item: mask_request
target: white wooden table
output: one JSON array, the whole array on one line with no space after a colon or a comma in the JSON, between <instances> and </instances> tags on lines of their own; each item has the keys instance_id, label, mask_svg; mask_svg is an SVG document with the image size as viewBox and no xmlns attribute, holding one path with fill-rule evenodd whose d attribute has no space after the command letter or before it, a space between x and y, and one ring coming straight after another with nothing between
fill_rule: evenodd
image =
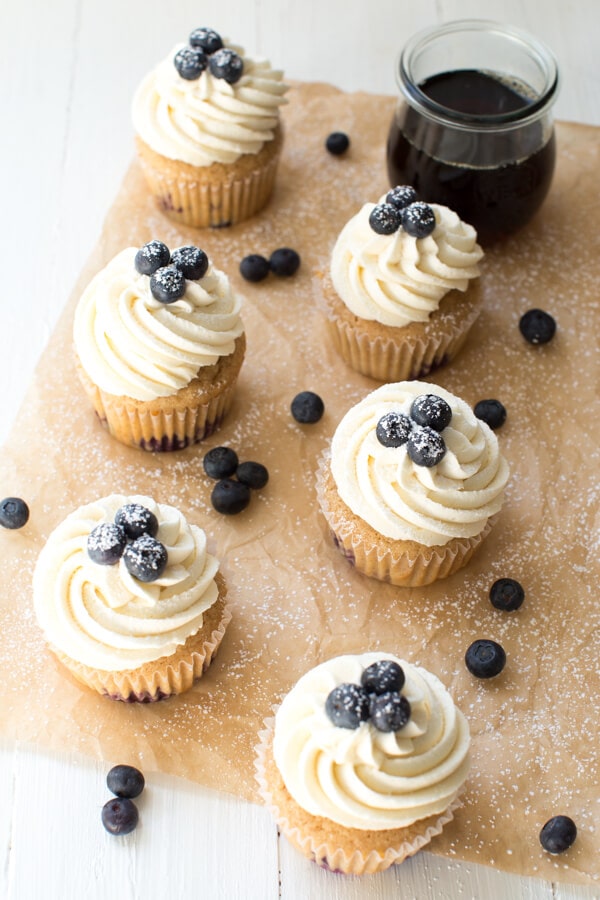
<instances>
[{"instance_id":1,"label":"white wooden table","mask_svg":"<svg viewBox=\"0 0 600 900\"><path fill-rule=\"evenodd\" d=\"M58 0L54 2L3 0L0 6L0 60L2 199L0 334L3 342L1 440L7 435L38 357L100 231L101 224L133 153L129 101L139 78L196 25L210 25L281 66L289 78L328 81L344 89L395 94L394 65L399 48L414 31L437 22L466 17L490 18L518 25L540 36L555 50L564 77L556 117L600 125L600 2L593 0L451 0L234 0L220 5L203 0ZM141 824L129 838L112 839L102 828L99 811L107 798L106 764L0 741L0 896L15 900L31 898L180 898L195 897L268 900L426 898L512 898L576 900L600 896L600 890L524 879L422 853L399 868L364 879L347 879L319 870L286 845L264 809L171 777L151 775L140 802Z\"/></svg>"}]
</instances>

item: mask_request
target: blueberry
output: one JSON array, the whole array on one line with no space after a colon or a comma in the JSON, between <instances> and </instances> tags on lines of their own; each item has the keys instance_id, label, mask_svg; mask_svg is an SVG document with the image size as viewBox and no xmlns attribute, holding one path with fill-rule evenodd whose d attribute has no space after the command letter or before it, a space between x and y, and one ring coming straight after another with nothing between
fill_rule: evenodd
<instances>
[{"instance_id":1,"label":"blueberry","mask_svg":"<svg viewBox=\"0 0 600 900\"><path fill-rule=\"evenodd\" d=\"M17 497L8 497L0 501L0 525L9 529L18 529L24 526L27 522L29 518L29 508L25 501Z\"/></svg>"},{"instance_id":2,"label":"blueberry","mask_svg":"<svg viewBox=\"0 0 600 900\"><path fill-rule=\"evenodd\" d=\"M540 309L535 308L526 312L520 319L519 324L519 328L524 338L530 343L535 345L548 343L554 336L556 331L556 323L553 317L548 313Z\"/></svg>"},{"instance_id":3,"label":"blueberry","mask_svg":"<svg viewBox=\"0 0 600 900\"><path fill-rule=\"evenodd\" d=\"M446 452L446 446L444 441L439 432L428 426L413 428L407 442L407 453L410 459L417 465L430 468L438 464L443 458Z\"/></svg>"},{"instance_id":4,"label":"blueberry","mask_svg":"<svg viewBox=\"0 0 600 900\"><path fill-rule=\"evenodd\" d=\"M154 582L163 574L168 562L168 552L164 545L154 537L148 534L144 534L127 544L123 553L123 561L129 573L140 581L146 583Z\"/></svg>"},{"instance_id":5,"label":"blueberry","mask_svg":"<svg viewBox=\"0 0 600 900\"><path fill-rule=\"evenodd\" d=\"M342 132L334 132L329 134L325 142L326 149L333 155L341 155L345 153L350 145L350 141L348 135Z\"/></svg>"},{"instance_id":6,"label":"blueberry","mask_svg":"<svg viewBox=\"0 0 600 900\"><path fill-rule=\"evenodd\" d=\"M214 508L217 512L227 515L234 515L243 511L249 504L251 495L250 489L246 484L227 478L217 481L211 495L211 501Z\"/></svg>"},{"instance_id":7,"label":"blueberry","mask_svg":"<svg viewBox=\"0 0 600 900\"><path fill-rule=\"evenodd\" d=\"M139 820L139 816L137 808L130 798L115 797L110 800L103 806L101 816L104 827L107 831L114 835L124 835L129 833L135 829Z\"/></svg>"},{"instance_id":8,"label":"blueberry","mask_svg":"<svg viewBox=\"0 0 600 900\"><path fill-rule=\"evenodd\" d=\"M143 774L136 768L132 766L121 764L113 767L107 774L107 785L110 791L118 797L131 799L136 797L143 791L145 784L145 780Z\"/></svg>"},{"instance_id":9,"label":"blueberry","mask_svg":"<svg viewBox=\"0 0 600 900\"><path fill-rule=\"evenodd\" d=\"M370 228L378 234L385 235L389 235L396 232L400 228L401 222L401 216L399 210L394 206L388 203L382 203L375 205L370 214L369 219Z\"/></svg>"},{"instance_id":10,"label":"blueberry","mask_svg":"<svg viewBox=\"0 0 600 900\"><path fill-rule=\"evenodd\" d=\"M296 395L292 401L291 406L291 412L294 419L301 424L314 424L320 420L324 412L324 404L321 398L316 393L309 391L303 391Z\"/></svg>"},{"instance_id":11,"label":"blueberry","mask_svg":"<svg viewBox=\"0 0 600 900\"><path fill-rule=\"evenodd\" d=\"M189 44L194 48L202 50L206 55L210 55L223 47L223 43L219 34L211 28L201 27L193 30L189 36Z\"/></svg>"},{"instance_id":12,"label":"blueberry","mask_svg":"<svg viewBox=\"0 0 600 900\"><path fill-rule=\"evenodd\" d=\"M398 447L406 443L413 426L409 417L402 413L392 411L383 415L379 420L376 427L376 437L383 446L388 447Z\"/></svg>"},{"instance_id":13,"label":"blueberry","mask_svg":"<svg viewBox=\"0 0 600 900\"><path fill-rule=\"evenodd\" d=\"M450 405L442 398L434 394L424 394L416 397L411 406L410 413L411 418L419 425L428 426L436 431L441 432L450 424L452 417L452 411Z\"/></svg>"},{"instance_id":14,"label":"blueberry","mask_svg":"<svg viewBox=\"0 0 600 900\"><path fill-rule=\"evenodd\" d=\"M326 698L325 710L330 720L338 727L349 729L357 729L362 722L368 720L369 710L369 697L364 688L352 683L342 683L333 689Z\"/></svg>"},{"instance_id":15,"label":"blueberry","mask_svg":"<svg viewBox=\"0 0 600 900\"><path fill-rule=\"evenodd\" d=\"M405 676L402 668L399 664L392 660L383 659L375 662L368 666L363 672L361 679L361 685L371 694L383 694L389 692L399 692L402 688L405 682Z\"/></svg>"},{"instance_id":16,"label":"blueberry","mask_svg":"<svg viewBox=\"0 0 600 900\"><path fill-rule=\"evenodd\" d=\"M500 401L493 399L485 399L476 403L474 407L474 413L477 418L485 422L493 430L500 428L506 420L507 414L506 409Z\"/></svg>"},{"instance_id":17,"label":"blueberry","mask_svg":"<svg viewBox=\"0 0 600 900\"><path fill-rule=\"evenodd\" d=\"M240 464L237 469L236 474L238 481L252 489L260 489L267 484L269 476L267 468L259 462L247 461Z\"/></svg>"},{"instance_id":18,"label":"blueberry","mask_svg":"<svg viewBox=\"0 0 600 900\"><path fill-rule=\"evenodd\" d=\"M174 265L167 265L156 270L150 278L150 289L153 297L161 303L169 304L174 302L181 298L185 294L186 286L185 278L182 272Z\"/></svg>"},{"instance_id":19,"label":"blueberry","mask_svg":"<svg viewBox=\"0 0 600 900\"><path fill-rule=\"evenodd\" d=\"M176 54L173 61L176 69L181 77L186 80L195 80L199 78L207 66L207 58L202 50L194 47L186 46L179 50Z\"/></svg>"},{"instance_id":20,"label":"blueberry","mask_svg":"<svg viewBox=\"0 0 600 900\"><path fill-rule=\"evenodd\" d=\"M103 523L96 526L88 535L86 547L88 555L93 562L103 565L113 565L117 563L123 554L127 541L125 530L117 524L111 523Z\"/></svg>"},{"instance_id":21,"label":"blueberry","mask_svg":"<svg viewBox=\"0 0 600 900\"><path fill-rule=\"evenodd\" d=\"M137 251L134 262L135 268L140 274L151 276L158 269L169 264L170 258L170 252L168 247L161 241L155 239L148 242Z\"/></svg>"},{"instance_id":22,"label":"blueberry","mask_svg":"<svg viewBox=\"0 0 600 900\"><path fill-rule=\"evenodd\" d=\"M209 260L207 255L202 249L189 245L174 250L171 257L171 262L183 275L186 279L197 280L202 279L208 270Z\"/></svg>"},{"instance_id":23,"label":"blueberry","mask_svg":"<svg viewBox=\"0 0 600 900\"><path fill-rule=\"evenodd\" d=\"M467 668L471 674L479 678L489 678L498 675L504 668L506 661L506 655L504 650L501 645L492 640L486 639L480 639L473 642L466 651L465 658L465 663Z\"/></svg>"},{"instance_id":24,"label":"blueberry","mask_svg":"<svg viewBox=\"0 0 600 900\"><path fill-rule=\"evenodd\" d=\"M376 729L383 732L396 732L405 726L409 719L411 714L410 704L406 697L395 691L389 691L384 693L371 696L369 708L370 720Z\"/></svg>"},{"instance_id":25,"label":"blueberry","mask_svg":"<svg viewBox=\"0 0 600 900\"><path fill-rule=\"evenodd\" d=\"M223 446L219 446L212 449L206 453L203 459L203 465L205 473L210 477L216 479L227 478L235 473L239 462L237 453L231 448Z\"/></svg>"},{"instance_id":26,"label":"blueberry","mask_svg":"<svg viewBox=\"0 0 600 900\"><path fill-rule=\"evenodd\" d=\"M501 578L493 583L489 593L490 601L495 608L504 611L513 611L519 609L524 600L524 589L518 581L510 578Z\"/></svg>"},{"instance_id":27,"label":"blueberry","mask_svg":"<svg viewBox=\"0 0 600 900\"><path fill-rule=\"evenodd\" d=\"M417 200L417 194L414 188L409 185L399 185L390 190L386 196L386 203L390 204L400 210L413 203Z\"/></svg>"},{"instance_id":28,"label":"blueberry","mask_svg":"<svg viewBox=\"0 0 600 900\"><path fill-rule=\"evenodd\" d=\"M243 71L243 60L235 51L229 48L220 48L209 57L209 66L211 74L216 78L224 80L231 85L235 83L242 77Z\"/></svg>"},{"instance_id":29,"label":"blueberry","mask_svg":"<svg viewBox=\"0 0 600 900\"><path fill-rule=\"evenodd\" d=\"M240 264L240 273L245 279L251 282L258 282L264 280L268 275L270 270L269 261L263 256L259 254L250 254L243 258Z\"/></svg>"},{"instance_id":30,"label":"blueberry","mask_svg":"<svg viewBox=\"0 0 600 900\"><path fill-rule=\"evenodd\" d=\"M549 819L542 828L539 836L540 842L543 848L550 853L555 854L561 853L568 849L575 841L577 834L577 828L575 823L569 816L563 815L557 815Z\"/></svg>"},{"instance_id":31,"label":"blueberry","mask_svg":"<svg viewBox=\"0 0 600 900\"><path fill-rule=\"evenodd\" d=\"M121 527L129 540L133 540L139 537L143 534L148 534L155 538L158 531L159 525L157 518L153 512L142 505L138 503L131 503L123 506L117 511L114 518L115 524Z\"/></svg>"},{"instance_id":32,"label":"blueberry","mask_svg":"<svg viewBox=\"0 0 600 900\"><path fill-rule=\"evenodd\" d=\"M270 270L277 276L282 277L289 277L295 274L300 265L300 255L294 250L287 247L283 247L275 250L271 255L269 261Z\"/></svg>"},{"instance_id":33,"label":"blueberry","mask_svg":"<svg viewBox=\"0 0 600 900\"><path fill-rule=\"evenodd\" d=\"M418 201L410 204L402 210L402 226L407 233L412 236L418 238L423 238L429 235L434 231L436 224L435 214L431 206L422 202Z\"/></svg>"}]
</instances>

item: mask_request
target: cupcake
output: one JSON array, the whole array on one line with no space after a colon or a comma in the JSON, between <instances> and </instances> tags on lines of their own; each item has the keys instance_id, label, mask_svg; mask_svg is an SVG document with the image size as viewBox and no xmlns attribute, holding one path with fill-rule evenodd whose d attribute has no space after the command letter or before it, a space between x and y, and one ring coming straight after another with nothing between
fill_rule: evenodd
<instances>
[{"instance_id":1,"label":"cupcake","mask_svg":"<svg viewBox=\"0 0 600 900\"><path fill-rule=\"evenodd\" d=\"M188 245L171 252L161 241L152 240L139 250L127 247L93 278L81 297L74 317L74 342L80 378L98 416L114 438L126 445L147 450L178 450L213 433L232 405L237 378L244 358L245 336L240 313L242 300L233 291L225 274L212 265L203 250Z\"/></svg>"},{"instance_id":2,"label":"cupcake","mask_svg":"<svg viewBox=\"0 0 600 900\"><path fill-rule=\"evenodd\" d=\"M283 700L273 720L267 722L258 748L256 768L260 794L288 840L305 854L325 868L356 875L383 870L411 855L432 840L453 817L468 772L470 739L467 722L438 678L426 670L385 653L367 653L333 658L304 674Z\"/></svg>"},{"instance_id":3,"label":"cupcake","mask_svg":"<svg viewBox=\"0 0 600 900\"><path fill-rule=\"evenodd\" d=\"M469 330L479 314L482 300L478 280L478 263L484 253L477 243L475 230L445 206L415 202L399 207L416 196L412 188L400 186L381 198L378 204L368 203L344 226L334 246L329 275L322 280L322 299L328 330L338 351L346 362L360 373L381 381L398 381L422 377L454 358L464 343Z\"/></svg>"},{"instance_id":4,"label":"cupcake","mask_svg":"<svg viewBox=\"0 0 600 900\"><path fill-rule=\"evenodd\" d=\"M209 665L220 644L231 616L225 604L226 586L216 558L207 552L206 532L189 522L176 508L142 496L110 495L76 509L52 532L40 554L34 571L33 590L35 613L51 651L78 681L113 699L144 702L156 700L188 690Z\"/></svg>"},{"instance_id":5,"label":"cupcake","mask_svg":"<svg viewBox=\"0 0 600 900\"><path fill-rule=\"evenodd\" d=\"M254 215L267 204L273 189L283 138L279 112L287 87L282 80L282 72L271 68L267 60L248 57L243 49L224 40L213 29L197 28L190 34L188 45L179 44L142 82L134 95L132 113L138 154L146 181L160 208L171 218L182 224L198 227L233 225Z\"/></svg>"},{"instance_id":6,"label":"cupcake","mask_svg":"<svg viewBox=\"0 0 600 900\"><path fill-rule=\"evenodd\" d=\"M334 433L330 449L321 458L317 478L317 492L320 505L339 548L361 573L400 586L422 586L452 574L465 566L488 533L503 502L504 490L508 477L508 466L499 449L497 438L485 422L480 421L466 403L439 386L415 381L383 384L346 413Z\"/></svg>"}]
</instances>

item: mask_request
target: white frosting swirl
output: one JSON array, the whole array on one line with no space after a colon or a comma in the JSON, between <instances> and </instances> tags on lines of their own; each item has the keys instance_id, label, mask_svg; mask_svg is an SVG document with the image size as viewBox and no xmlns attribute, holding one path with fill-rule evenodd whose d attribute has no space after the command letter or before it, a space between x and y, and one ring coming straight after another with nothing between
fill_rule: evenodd
<instances>
[{"instance_id":1,"label":"white frosting swirl","mask_svg":"<svg viewBox=\"0 0 600 900\"><path fill-rule=\"evenodd\" d=\"M295 801L311 815L325 817L345 827L374 830L405 827L420 819L443 812L458 794L468 772L469 729L465 719L438 678L424 669L410 664L386 653L366 653L361 655L346 655L329 660L306 673L284 699L276 715L274 741L274 757L287 789ZM346 682L360 684L361 674L371 663L383 659L395 660L403 668L406 679L402 692L411 703L411 718L399 732L379 732L368 720L354 730L335 726L325 712L325 701L332 688Z\"/></svg>"},{"instance_id":2,"label":"white frosting swirl","mask_svg":"<svg viewBox=\"0 0 600 900\"><path fill-rule=\"evenodd\" d=\"M93 278L81 297L75 313L74 326L75 348L81 364L92 381L107 393L145 401L174 394L196 376L200 368L215 364L221 356L228 356L234 351L235 341L244 331L240 315L241 300L233 291L224 273L210 265L205 276L198 281L186 280L186 293L174 303L165 304L155 300L150 291L150 277L137 272L134 265L136 248L126 248Z\"/></svg>"},{"instance_id":3,"label":"white frosting swirl","mask_svg":"<svg viewBox=\"0 0 600 900\"><path fill-rule=\"evenodd\" d=\"M476 231L445 206L430 204L435 213L436 225L431 235L417 240L401 228L391 235L378 235L369 224L369 216L375 205L368 202L343 228L334 247L331 264L331 276L335 290L351 312L363 319L376 321L387 326L402 327L412 322L425 322L438 307L442 298L451 290L466 291L470 280L480 275L477 265L484 253L476 241Z\"/></svg>"},{"instance_id":4,"label":"white frosting swirl","mask_svg":"<svg viewBox=\"0 0 600 900\"><path fill-rule=\"evenodd\" d=\"M218 560L207 552L205 532L200 528L189 524L177 509L142 496L111 495L79 508L68 516L50 535L38 558L33 579L34 604L37 617L48 642L71 658L88 666L106 671L117 671L135 668L145 663L171 654L202 626L204 612L216 602L219 592L214 578L218 570ZM157 538L168 550L168 564L162 576L154 582L143 583L129 573L122 559L114 565L102 565L92 561L86 551L88 535L98 524L113 522L116 511L126 503L140 503L154 513L159 523Z\"/></svg>"},{"instance_id":5,"label":"white frosting swirl","mask_svg":"<svg viewBox=\"0 0 600 900\"><path fill-rule=\"evenodd\" d=\"M487 424L476 418L470 407L463 401L437 385L413 381L387 384L374 391L346 413L335 432L331 448L331 469L340 498L357 515L382 535L393 540L412 540L426 546L444 545L454 538L467 538L477 535L484 529L489 518L500 510L508 474L508 464L500 452L497 439ZM376 436L376 424L384 414L391 412L409 414L412 401L421 394L437 394L451 406L452 420L442 433L447 450L442 460L431 468L414 464L407 454L406 444L399 447L384 447Z\"/></svg>"},{"instance_id":6,"label":"white frosting swirl","mask_svg":"<svg viewBox=\"0 0 600 900\"><path fill-rule=\"evenodd\" d=\"M197 166L208 166L215 162L230 164L244 154L258 153L265 142L272 140L279 121L279 108L285 101L284 94L289 87L282 82L282 71L272 69L268 61L247 57L241 47L226 43L243 58L243 75L234 85L213 76L208 68L195 80L186 80L179 75L173 63L174 56L183 45L177 45L160 65L145 77L134 96L132 110L134 130L150 148L163 156Z\"/></svg>"}]
</instances>

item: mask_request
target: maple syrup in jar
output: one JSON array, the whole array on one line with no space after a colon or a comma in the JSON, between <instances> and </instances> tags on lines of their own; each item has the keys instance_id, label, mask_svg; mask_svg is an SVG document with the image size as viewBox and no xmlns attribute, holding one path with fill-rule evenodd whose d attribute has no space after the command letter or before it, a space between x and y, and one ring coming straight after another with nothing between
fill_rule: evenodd
<instances>
[{"instance_id":1,"label":"maple syrup in jar","mask_svg":"<svg viewBox=\"0 0 600 900\"><path fill-rule=\"evenodd\" d=\"M400 96L390 127L386 154L390 185L412 184L422 200L447 205L477 229L480 242L488 244L521 228L540 207L549 190L555 165L555 137L551 111L558 89L558 70L553 56L543 44L515 29L480 20L463 20L422 32L413 37L401 54L398 70Z\"/></svg>"}]
</instances>

